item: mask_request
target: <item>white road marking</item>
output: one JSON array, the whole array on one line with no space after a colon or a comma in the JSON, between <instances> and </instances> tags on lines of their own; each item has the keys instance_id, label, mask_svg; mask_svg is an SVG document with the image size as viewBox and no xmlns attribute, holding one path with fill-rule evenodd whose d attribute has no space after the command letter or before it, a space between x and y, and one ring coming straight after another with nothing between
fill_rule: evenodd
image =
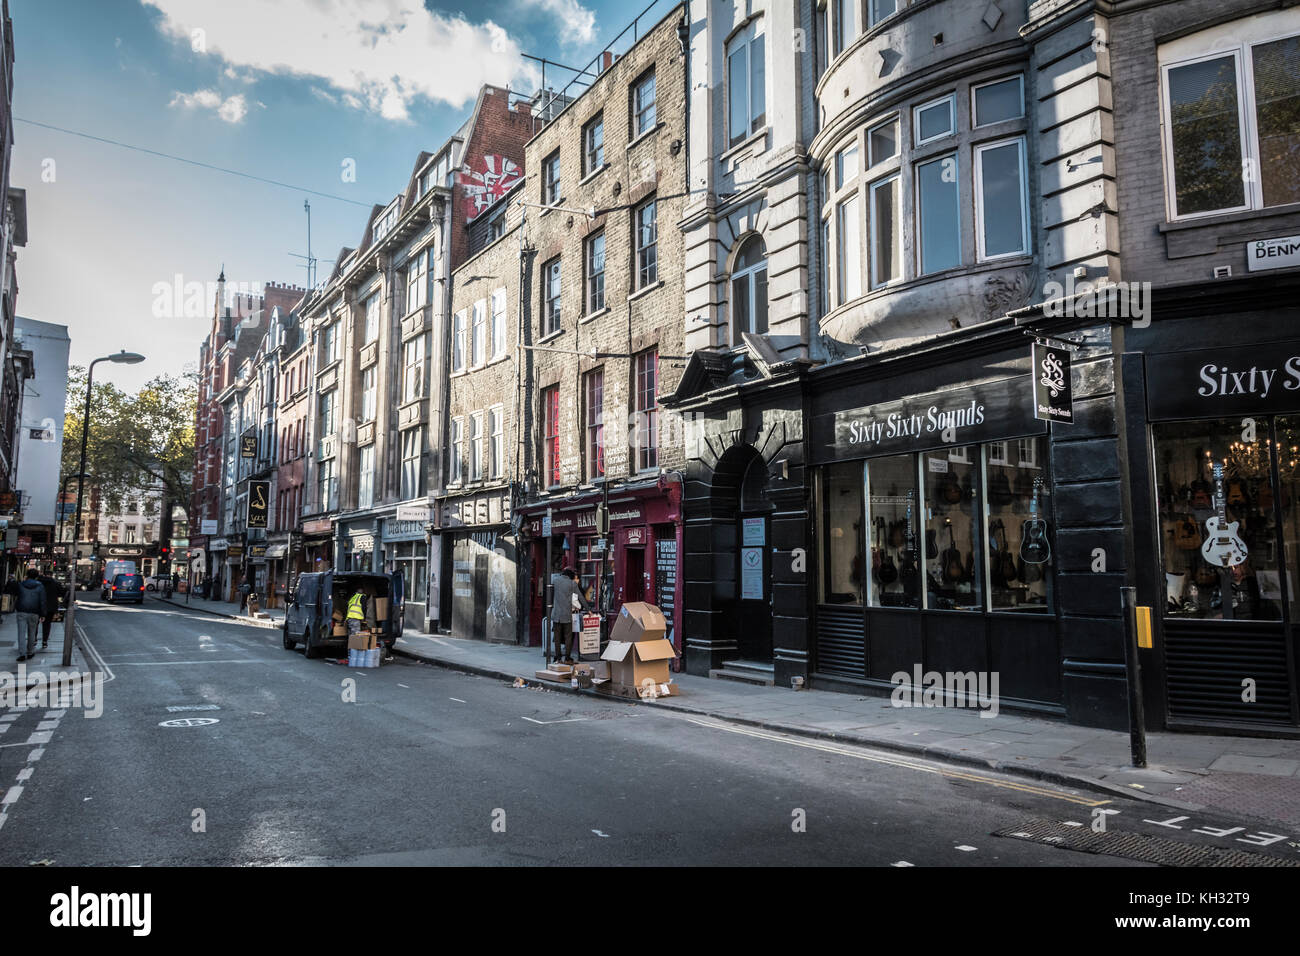
<instances>
[{"instance_id":1,"label":"white road marking","mask_svg":"<svg viewBox=\"0 0 1300 956\"><path fill-rule=\"evenodd\" d=\"M1083 825L1081 823L1072 821L1062 821L1062 825L1069 827L1080 827Z\"/></svg>"},{"instance_id":2,"label":"white road marking","mask_svg":"<svg viewBox=\"0 0 1300 956\"><path fill-rule=\"evenodd\" d=\"M397 686L408 689L410 689L409 686L398 682Z\"/></svg>"},{"instance_id":3,"label":"white road marking","mask_svg":"<svg viewBox=\"0 0 1300 956\"><path fill-rule=\"evenodd\" d=\"M25 743L32 745L49 743L52 737L52 731L45 731L41 732L33 732Z\"/></svg>"},{"instance_id":4,"label":"white road marking","mask_svg":"<svg viewBox=\"0 0 1300 956\"><path fill-rule=\"evenodd\" d=\"M956 850L966 852L974 852L977 848L973 846L965 845L960 845L955 847Z\"/></svg>"},{"instance_id":5,"label":"white road marking","mask_svg":"<svg viewBox=\"0 0 1300 956\"><path fill-rule=\"evenodd\" d=\"M597 829L592 829L591 832L602 838L608 838L610 834L607 834Z\"/></svg>"},{"instance_id":6,"label":"white road marking","mask_svg":"<svg viewBox=\"0 0 1300 956\"><path fill-rule=\"evenodd\" d=\"M270 660L231 659L226 660L186 661L162 661L140 662L118 662L120 666L165 666L199 664L269 664L278 663L278 660Z\"/></svg>"},{"instance_id":7,"label":"white road marking","mask_svg":"<svg viewBox=\"0 0 1300 956\"><path fill-rule=\"evenodd\" d=\"M896 867L912 867L915 865L905 860L900 860L890 865Z\"/></svg>"},{"instance_id":8,"label":"white road marking","mask_svg":"<svg viewBox=\"0 0 1300 956\"><path fill-rule=\"evenodd\" d=\"M0 803L7 804L13 804L21 796L24 787L16 785L9 788L4 797Z\"/></svg>"},{"instance_id":9,"label":"white road marking","mask_svg":"<svg viewBox=\"0 0 1300 956\"><path fill-rule=\"evenodd\" d=\"M102 682L106 683L113 680L115 676L112 670L97 649L90 640L83 627L78 622L75 626L80 636L80 642L84 655L93 661L104 675Z\"/></svg>"},{"instance_id":10,"label":"white road marking","mask_svg":"<svg viewBox=\"0 0 1300 956\"><path fill-rule=\"evenodd\" d=\"M546 725L570 722L584 721L588 718L572 718L548 721L538 720L526 716L521 718L539 725Z\"/></svg>"},{"instance_id":11,"label":"white road marking","mask_svg":"<svg viewBox=\"0 0 1300 956\"><path fill-rule=\"evenodd\" d=\"M61 709L62 710L54 710L48 711L43 715L47 719L56 719L65 716L66 711Z\"/></svg>"},{"instance_id":12,"label":"white road marking","mask_svg":"<svg viewBox=\"0 0 1300 956\"><path fill-rule=\"evenodd\" d=\"M59 722L58 720L46 720L38 723L37 728L38 731L47 731L57 729Z\"/></svg>"},{"instance_id":13,"label":"white road marking","mask_svg":"<svg viewBox=\"0 0 1300 956\"><path fill-rule=\"evenodd\" d=\"M449 700L464 703L467 701L458 698L450 697L449 696Z\"/></svg>"},{"instance_id":14,"label":"white road marking","mask_svg":"<svg viewBox=\"0 0 1300 956\"><path fill-rule=\"evenodd\" d=\"M32 775L34 768L26 767L18 772L16 779L20 782L25 782Z\"/></svg>"},{"instance_id":15,"label":"white road marking","mask_svg":"<svg viewBox=\"0 0 1300 956\"><path fill-rule=\"evenodd\" d=\"M39 761L44 754L44 747L32 749L26 761L30 763Z\"/></svg>"}]
</instances>

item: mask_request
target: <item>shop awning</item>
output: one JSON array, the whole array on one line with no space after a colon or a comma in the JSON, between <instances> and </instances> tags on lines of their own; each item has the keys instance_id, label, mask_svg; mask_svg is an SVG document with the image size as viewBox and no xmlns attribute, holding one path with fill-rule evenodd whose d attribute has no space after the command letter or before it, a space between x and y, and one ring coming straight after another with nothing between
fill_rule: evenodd
<instances>
[{"instance_id":1,"label":"shop awning","mask_svg":"<svg viewBox=\"0 0 1300 956\"><path fill-rule=\"evenodd\" d=\"M284 557L288 550L286 544L272 544L267 546L265 556L268 559L276 559Z\"/></svg>"}]
</instances>

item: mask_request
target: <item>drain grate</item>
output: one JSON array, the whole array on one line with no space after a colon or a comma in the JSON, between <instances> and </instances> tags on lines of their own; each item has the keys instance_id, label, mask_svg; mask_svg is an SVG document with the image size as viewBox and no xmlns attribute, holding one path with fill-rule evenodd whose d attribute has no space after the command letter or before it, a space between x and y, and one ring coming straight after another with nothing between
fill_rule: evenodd
<instances>
[{"instance_id":1,"label":"drain grate","mask_svg":"<svg viewBox=\"0 0 1300 956\"><path fill-rule=\"evenodd\" d=\"M1088 827L1071 827L1057 821L1032 820L1020 825L994 832L995 836L1025 840L1088 853L1113 856L1165 866L1178 867L1298 867L1300 862L1228 848L1191 844L1154 836L1116 831L1094 832Z\"/></svg>"}]
</instances>

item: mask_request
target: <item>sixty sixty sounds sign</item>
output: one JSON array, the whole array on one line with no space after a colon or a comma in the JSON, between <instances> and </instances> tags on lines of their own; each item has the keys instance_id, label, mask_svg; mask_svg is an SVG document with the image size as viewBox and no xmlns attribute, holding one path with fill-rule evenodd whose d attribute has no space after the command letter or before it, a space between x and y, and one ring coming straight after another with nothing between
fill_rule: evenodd
<instances>
[{"instance_id":1,"label":"sixty sixty sounds sign","mask_svg":"<svg viewBox=\"0 0 1300 956\"><path fill-rule=\"evenodd\" d=\"M1023 376L1010 378L815 416L812 425L817 461L823 461L916 451L950 445L964 445L1043 433L1045 426L1036 420L1028 383Z\"/></svg>"},{"instance_id":2,"label":"sixty sixty sounds sign","mask_svg":"<svg viewBox=\"0 0 1300 956\"><path fill-rule=\"evenodd\" d=\"M1146 359L1148 414L1154 420L1191 417L1260 414L1300 411L1300 357L1274 344L1250 347L1213 349L1164 354L1148 354Z\"/></svg>"}]
</instances>

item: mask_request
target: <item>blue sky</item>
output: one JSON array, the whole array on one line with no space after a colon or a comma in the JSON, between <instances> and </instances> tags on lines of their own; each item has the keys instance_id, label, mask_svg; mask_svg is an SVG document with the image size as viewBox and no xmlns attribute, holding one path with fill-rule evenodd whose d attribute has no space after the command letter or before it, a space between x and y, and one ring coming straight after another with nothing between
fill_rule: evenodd
<instances>
[{"instance_id":1,"label":"blue sky","mask_svg":"<svg viewBox=\"0 0 1300 956\"><path fill-rule=\"evenodd\" d=\"M305 283L301 261L289 255L306 251L304 198L311 199L313 252L323 261L359 239L370 202L385 202L403 188L419 150L436 148L464 121L481 81L532 90L538 79L521 51L583 65L645 5L591 0L483 0L475 3L410 0L10 0L16 48L12 185L27 189L29 241L18 257L18 314L69 326L74 364L123 348L144 353L150 360L138 366L100 366L97 371L127 389L195 360L208 320L193 315L155 315L158 283L212 282L224 262L228 281ZM278 188L20 122L32 120L235 169L303 188ZM343 161L355 160L355 182L342 181ZM304 188L354 200L358 205L307 194Z\"/></svg>"}]
</instances>

